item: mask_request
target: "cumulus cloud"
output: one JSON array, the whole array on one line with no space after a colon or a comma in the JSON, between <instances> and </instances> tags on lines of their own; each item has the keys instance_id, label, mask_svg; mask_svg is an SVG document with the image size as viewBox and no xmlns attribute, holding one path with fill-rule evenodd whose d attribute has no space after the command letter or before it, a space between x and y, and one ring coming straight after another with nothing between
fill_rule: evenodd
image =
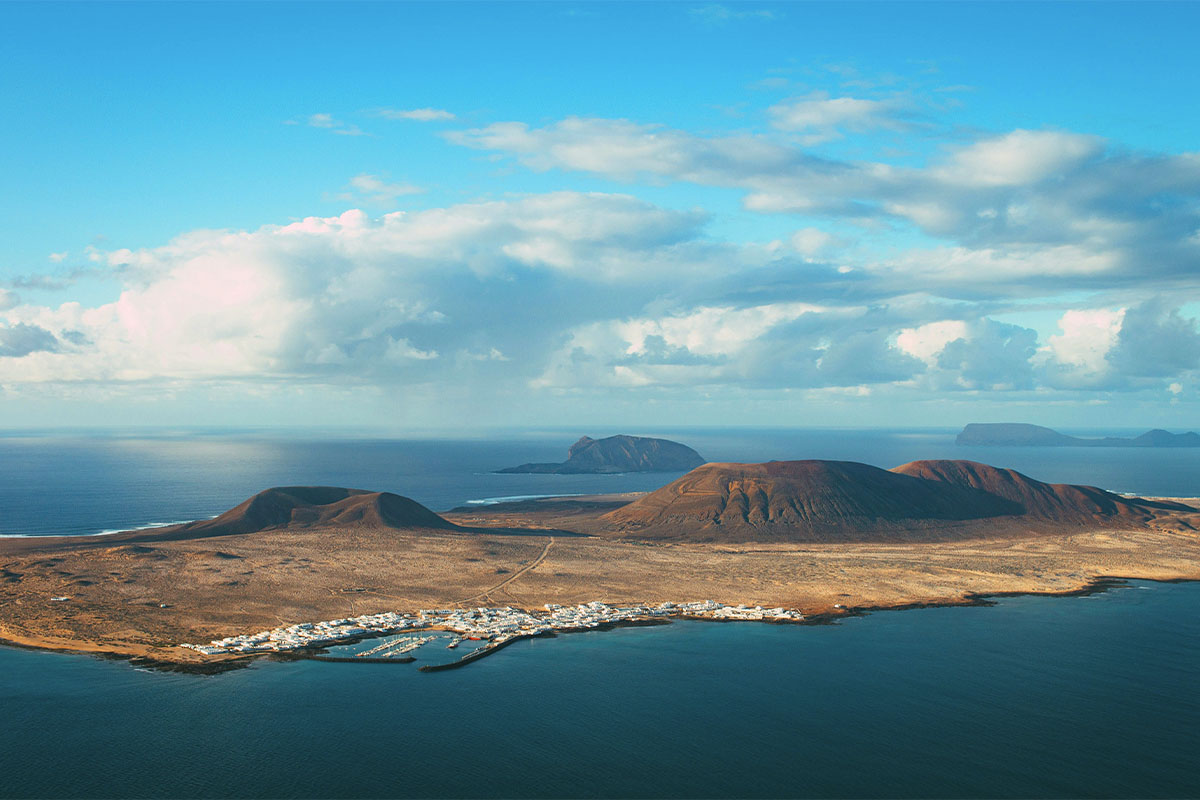
<instances>
[{"instance_id":1,"label":"cumulus cloud","mask_svg":"<svg viewBox=\"0 0 1200 800\"><path fill-rule=\"evenodd\" d=\"M698 239L704 215L659 209L625 195L559 193L410 213L396 212L374 219L361 211L244 231L193 231L157 248L110 251L102 257L120 273L125 285L117 301L100 305L14 306L3 313L5 355L25 357L0 362L0 382L195 380L358 380L374 382L431 378L442 363L441 353L462 350L488 354L488 363L506 360L503 353L562 329L564 316L578 320L605 313L624 302L614 287L669 285L683 276L695 278L723 270L730 250ZM572 286L609 307L563 306L560 294Z\"/></svg>"},{"instance_id":2,"label":"cumulus cloud","mask_svg":"<svg viewBox=\"0 0 1200 800\"><path fill-rule=\"evenodd\" d=\"M426 107L413 109L382 109L376 113L380 116L387 119L426 122L455 120L455 114L445 110Z\"/></svg>"},{"instance_id":3,"label":"cumulus cloud","mask_svg":"<svg viewBox=\"0 0 1200 800\"><path fill-rule=\"evenodd\" d=\"M1034 330L985 318L970 320L940 320L915 327L902 329L896 337L896 345L902 351L924 362L930 367L925 380L925 387L936 391L959 390L1021 390L1034 388L1035 374L1032 359L1037 351L1038 334Z\"/></svg>"},{"instance_id":4,"label":"cumulus cloud","mask_svg":"<svg viewBox=\"0 0 1200 800\"><path fill-rule=\"evenodd\" d=\"M1136 377L1169 378L1200 366L1200 332L1196 320L1181 316L1179 309L1169 305L1161 298L1154 298L1124 311L1119 332L1106 359L1120 375Z\"/></svg>"},{"instance_id":5,"label":"cumulus cloud","mask_svg":"<svg viewBox=\"0 0 1200 800\"><path fill-rule=\"evenodd\" d=\"M669 387L729 384L765 388L849 386L906 380L924 367L888 342L891 331L875 325L867 308L847 306L837 307L798 303L780 303L748 307L700 307L662 316L606 320L575 328L534 385L540 387Z\"/></svg>"},{"instance_id":6,"label":"cumulus cloud","mask_svg":"<svg viewBox=\"0 0 1200 800\"><path fill-rule=\"evenodd\" d=\"M969 389L1016 390L1034 388L1034 371L1031 359L1036 353L1038 336L1035 330L983 318L975 325L967 336L957 338L948 343L938 356L937 362L941 375L952 378L957 385Z\"/></svg>"},{"instance_id":7,"label":"cumulus cloud","mask_svg":"<svg viewBox=\"0 0 1200 800\"><path fill-rule=\"evenodd\" d=\"M902 329L896 337L897 344L901 350L930 364L936 363L941 352L952 341L964 339L968 336L968 324L962 320L940 320L915 327Z\"/></svg>"},{"instance_id":8,"label":"cumulus cloud","mask_svg":"<svg viewBox=\"0 0 1200 800\"><path fill-rule=\"evenodd\" d=\"M1062 388L1095 388L1110 385L1112 375L1111 366L1107 357L1117 341L1125 314L1125 309L1073 309L1064 313L1058 323L1060 333L1050 336L1039 353L1043 370L1048 384Z\"/></svg>"}]
</instances>

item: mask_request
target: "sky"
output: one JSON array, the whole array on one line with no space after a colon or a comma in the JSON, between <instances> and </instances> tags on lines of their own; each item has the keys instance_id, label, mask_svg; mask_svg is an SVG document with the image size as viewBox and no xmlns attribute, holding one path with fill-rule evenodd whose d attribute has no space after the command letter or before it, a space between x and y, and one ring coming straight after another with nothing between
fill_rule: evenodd
<instances>
[{"instance_id":1,"label":"sky","mask_svg":"<svg viewBox=\"0 0 1200 800\"><path fill-rule=\"evenodd\" d=\"M1198 3L679 3L0 3L0 175L0 428L127 426L362 427L395 433L553 426L953 427L975 421L1023 421L1069 428L1200 428L1200 124Z\"/></svg>"}]
</instances>

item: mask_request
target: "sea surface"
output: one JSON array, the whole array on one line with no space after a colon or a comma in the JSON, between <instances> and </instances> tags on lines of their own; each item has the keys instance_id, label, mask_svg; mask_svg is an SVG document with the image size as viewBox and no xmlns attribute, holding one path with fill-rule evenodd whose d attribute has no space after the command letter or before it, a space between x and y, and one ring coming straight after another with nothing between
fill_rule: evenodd
<instances>
[{"instance_id":1,"label":"sea surface","mask_svg":"<svg viewBox=\"0 0 1200 800\"><path fill-rule=\"evenodd\" d=\"M460 670L420 674L415 665L262 661L215 677L148 671L117 661L0 647L0 797L1198 797L1200 789L1200 583L1136 583L1085 597L1003 597L995 607L955 607L877 613L828 626L682 622L519 642ZM0 532L10 535L79 534L214 515L268 485L329 484L399 492L439 510L500 496L656 489L672 475L564 476L493 475L490 470L527 461L561 460L576 432L547 432L467 441L399 441L271 436L0 437ZM1200 495L1200 450L958 448L950 431L742 431L665 431L713 460L840 458L890 466L918 458L963 457L1013 467L1042 480L1082 482L1146 495Z\"/></svg>"},{"instance_id":2,"label":"sea surface","mask_svg":"<svg viewBox=\"0 0 1200 800\"><path fill-rule=\"evenodd\" d=\"M14 434L0 435L0 535L81 535L211 517L233 507L254 493L273 486L326 485L388 491L413 498L436 511L493 498L654 490L681 473L606 475L495 475L494 470L531 461L563 461L576 432L545 432L469 440L389 440L362 438L292 438L282 435L35 436ZM751 429L723 431L679 429L644 433L672 437L695 448L709 461L758 461L814 458L859 461L887 469L917 459L964 458L1017 469L1041 481L1092 484L1112 491L1171 496L1200 496L1200 449L956 447L953 431L775 430ZM1076 432L1088 435L1130 435L1130 430ZM596 437L618 432L589 431Z\"/></svg>"}]
</instances>

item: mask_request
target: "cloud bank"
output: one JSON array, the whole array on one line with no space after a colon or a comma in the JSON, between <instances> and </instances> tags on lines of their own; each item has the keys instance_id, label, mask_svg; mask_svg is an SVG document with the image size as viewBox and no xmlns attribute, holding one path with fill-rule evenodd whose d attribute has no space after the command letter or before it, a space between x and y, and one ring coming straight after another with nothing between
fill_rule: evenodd
<instances>
[{"instance_id":1,"label":"cloud bank","mask_svg":"<svg viewBox=\"0 0 1200 800\"><path fill-rule=\"evenodd\" d=\"M562 191L502 196L409 212L369 213L359 209L244 230L193 230L157 246L95 252L119 290L112 302L32 303L0 288L0 386L85 384L110 388L223 381L246 385L499 386L552 395L735 389L759 392L819 390L913 398L972 396L1083 400L1112 393L1142 393L1177 400L1190 398L1200 364L1196 271L1200 258L1200 153L1136 153L1094 136L1062 130L1019 129L941 142L922 163L834 157L819 146L860 135L916 135L912 109L904 100L811 92L764 107L759 131L706 135L626 118L569 117L540 125L507 120L443 133L444 140L536 172L621 182L622 191ZM740 198L743 213L791 221L791 234L769 241L714 237L710 212L651 203L638 197L640 188L678 184L721 190ZM385 209L422 190L378 171L352 176L340 198ZM421 108L377 112L382 118L454 122L447 110ZM329 114L314 114L302 123L341 134L362 132Z\"/></svg>"}]
</instances>

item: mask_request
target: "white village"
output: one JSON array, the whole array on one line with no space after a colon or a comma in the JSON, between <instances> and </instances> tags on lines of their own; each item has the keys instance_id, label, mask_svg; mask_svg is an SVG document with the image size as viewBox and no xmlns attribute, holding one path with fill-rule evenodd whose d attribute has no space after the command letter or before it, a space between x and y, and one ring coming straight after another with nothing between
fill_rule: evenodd
<instances>
[{"instance_id":1,"label":"white village","mask_svg":"<svg viewBox=\"0 0 1200 800\"><path fill-rule=\"evenodd\" d=\"M389 612L283 626L253 634L233 636L203 644L180 645L206 655L242 655L307 651L411 631L444 631L459 635L447 647L452 650L465 639L484 643L462 659L471 660L520 638L668 621L672 618L724 621L746 621L797 623L805 618L796 610L725 604L710 600L682 603L665 602L658 605L614 606L597 601L571 606L549 604L532 612L510 606L422 610L414 614ZM429 635L394 639L355 654L357 658L374 660L398 658L437 638Z\"/></svg>"}]
</instances>

